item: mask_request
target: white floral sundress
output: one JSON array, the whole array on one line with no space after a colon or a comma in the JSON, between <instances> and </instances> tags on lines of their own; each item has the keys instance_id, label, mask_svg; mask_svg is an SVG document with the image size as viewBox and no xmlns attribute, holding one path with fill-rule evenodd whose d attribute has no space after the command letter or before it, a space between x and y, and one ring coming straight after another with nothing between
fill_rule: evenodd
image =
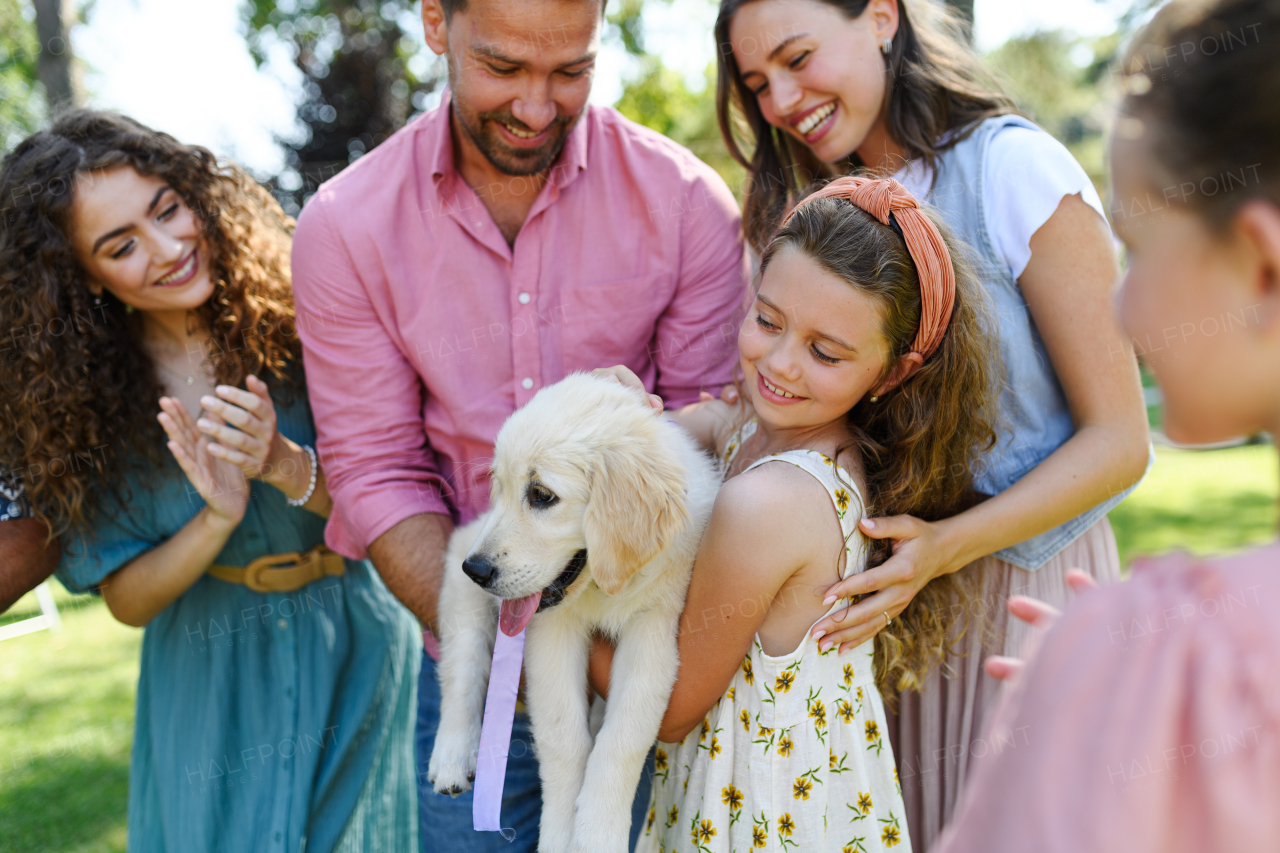
<instances>
[{"instance_id":1,"label":"white floral sundress","mask_svg":"<svg viewBox=\"0 0 1280 853\"><path fill-rule=\"evenodd\" d=\"M655 754L653 792L645 829L636 847L637 853L745 853L752 850L844 853L911 850L901 792L885 726L885 712L874 680L871 639L841 656L834 647L823 654L808 633L797 649L783 657L764 655L758 636L728 689L700 725L678 744L658 743ZM865 568L866 542L856 527L862 505L856 488L838 473L831 459L815 450L794 450L762 458L745 470L773 461L786 461L814 475L830 493L846 542L845 576ZM725 466L756 427L752 419L725 449Z\"/></svg>"}]
</instances>

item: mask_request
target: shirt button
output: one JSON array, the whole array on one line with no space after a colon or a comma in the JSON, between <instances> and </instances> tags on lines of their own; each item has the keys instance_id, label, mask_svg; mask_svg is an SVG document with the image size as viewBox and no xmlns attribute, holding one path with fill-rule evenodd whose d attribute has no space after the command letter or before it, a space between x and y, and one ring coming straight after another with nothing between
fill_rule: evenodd
<instances>
[{"instance_id":1,"label":"shirt button","mask_svg":"<svg viewBox=\"0 0 1280 853\"><path fill-rule=\"evenodd\" d=\"M287 628L289 623L283 618L278 620L277 624L280 629L283 630Z\"/></svg>"},{"instance_id":2,"label":"shirt button","mask_svg":"<svg viewBox=\"0 0 1280 853\"><path fill-rule=\"evenodd\" d=\"M288 698L292 698L293 694L293 689L290 687L286 689L286 697Z\"/></svg>"},{"instance_id":3,"label":"shirt button","mask_svg":"<svg viewBox=\"0 0 1280 853\"><path fill-rule=\"evenodd\" d=\"M530 302L531 298L530 294L526 292L521 292L517 298L520 304L527 304Z\"/></svg>"},{"instance_id":4,"label":"shirt button","mask_svg":"<svg viewBox=\"0 0 1280 853\"><path fill-rule=\"evenodd\" d=\"M521 386L526 390L532 389L534 383L531 378L525 377L521 382Z\"/></svg>"}]
</instances>

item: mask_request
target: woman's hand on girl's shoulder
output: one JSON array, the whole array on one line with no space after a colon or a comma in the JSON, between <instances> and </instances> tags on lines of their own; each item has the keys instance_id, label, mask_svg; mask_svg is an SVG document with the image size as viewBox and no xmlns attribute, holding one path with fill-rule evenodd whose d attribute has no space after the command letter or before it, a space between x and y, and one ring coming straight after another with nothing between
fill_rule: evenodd
<instances>
[{"instance_id":1,"label":"woman's hand on girl's shoulder","mask_svg":"<svg viewBox=\"0 0 1280 853\"><path fill-rule=\"evenodd\" d=\"M859 529L867 538L891 540L892 555L881 565L847 577L829 589L824 604L833 604L839 599L861 599L828 616L813 626L812 633L823 651L838 643L841 653L870 639L906 609L917 593L932 579L953 570L946 562L955 551L944 543L943 529L947 521L929 522L907 515L873 518L863 518Z\"/></svg>"}]
</instances>

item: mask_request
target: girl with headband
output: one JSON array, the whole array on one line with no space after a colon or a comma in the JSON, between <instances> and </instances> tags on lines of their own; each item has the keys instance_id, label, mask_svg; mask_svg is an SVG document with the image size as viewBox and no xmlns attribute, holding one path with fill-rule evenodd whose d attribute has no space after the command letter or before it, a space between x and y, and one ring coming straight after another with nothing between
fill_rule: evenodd
<instances>
[{"instance_id":1,"label":"girl with headband","mask_svg":"<svg viewBox=\"0 0 1280 853\"><path fill-rule=\"evenodd\" d=\"M722 0L715 31L719 50L717 109L727 147L750 174L744 200L744 227L751 242L760 249L809 183L855 172L892 176L944 217L958 239L971 247L979 279L994 304L1000 356L1008 381L996 397L1004 426L973 484L988 500L949 519L928 519L908 513L864 521L864 534L893 543L887 562L832 589L832 596L870 596L817 625L826 642L857 645L878 632L885 662L900 654L919 660L934 654L914 639L934 618L934 602L917 601L932 580L961 570L984 589L974 617L991 615L984 631L976 620L927 676L890 679L881 686L899 693L900 711L891 719L913 838L926 849L955 804L975 744L995 702L998 686L979 667L985 652L1016 654L1026 631L1008 623L1001 603L1020 592L1062 605L1067 595L1065 572L1079 566L1104 583L1119 580L1119 555L1106 515L1141 477L1151 456L1136 358L1110 316L1109 299L1118 275L1114 247L1100 200L1087 175L1059 142L1024 118L992 82L941 3L918 0Z\"/></svg>"},{"instance_id":2,"label":"girl with headband","mask_svg":"<svg viewBox=\"0 0 1280 853\"><path fill-rule=\"evenodd\" d=\"M844 604L823 599L832 584L865 570L874 549L857 524L870 515L910 514L930 520L953 514L973 500L970 485L979 460L995 441L996 356L985 295L940 222L895 181L844 177L800 203L764 252L750 312L739 329L741 403L707 400L669 414L722 460L727 473L696 561L679 640L680 668L655 750L652 806L637 850L797 849L803 851L910 850L909 832L886 726L872 639L842 651L811 634L812 626ZM920 626L919 647L940 651L948 641L950 602L969 603L967 591L949 577L938 580L934 623ZM606 695L611 653L603 643L592 656L592 683ZM909 672L919 661L902 653L892 663L895 672ZM625 384L643 386L625 367L607 370Z\"/></svg>"}]
</instances>

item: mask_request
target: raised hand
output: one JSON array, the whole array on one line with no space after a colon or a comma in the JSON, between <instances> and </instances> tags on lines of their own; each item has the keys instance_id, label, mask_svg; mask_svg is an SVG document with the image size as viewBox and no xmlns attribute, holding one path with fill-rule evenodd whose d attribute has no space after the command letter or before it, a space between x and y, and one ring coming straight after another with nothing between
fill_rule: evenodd
<instances>
[{"instance_id":1,"label":"raised hand","mask_svg":"<svg viewBox=\"0 0 1280 853\"><path fill-rule=\"evenodd\" d=\"M248 391L220 384L215 390L218 397L205 396L200 399L206 414L196 422L196 427L210 439L210 453L241 469L246 477L259 479L274 486L291 498L300 498L307 490L311 475L309 456L299 445L285 437L278 430L276 413L267 385L254 375L246 378Z\"/></svg>"},{"instance_id":2,"label":"raised hand","mask_svg":"<svg viewBox=\"0 0 1280 853\"><path fill-rule=\"evenodd\" d=\"M157 418L169 437L167 445L176 460L213 515L233 526L243 518L250 494L249 485L242 470L229 462L219 458L211 452L212 442L201 433L183 403L175 398L161 397L160 404L162 411Z\"/></svg>"},{"instance_id":3,"label":"raised hand","mask_svg":"<svg viewBox=\"0 0 1280 853\"><path fill-rule=\"evenodd\" d=\"M247 391L226 385L218 385L215 390L218 397L204 396L200 401L206 413L196 423L197 428L211 440L210 452L216 457L239 467L247 477L265 479L287 459L296 459L297 447L278 432L275 409L266 384L253 375L246 378Z\"/></svg>"}]
</instances>

